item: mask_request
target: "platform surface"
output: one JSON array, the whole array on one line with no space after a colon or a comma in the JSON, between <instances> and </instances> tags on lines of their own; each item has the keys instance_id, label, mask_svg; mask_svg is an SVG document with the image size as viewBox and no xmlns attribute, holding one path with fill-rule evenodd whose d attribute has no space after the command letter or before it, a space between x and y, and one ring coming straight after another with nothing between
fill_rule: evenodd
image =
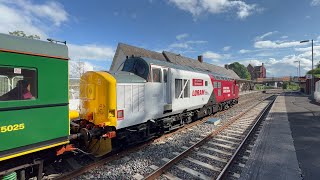
<instances>
[{"instance_id":1,"label":"platform surface","mask_svg":"<svg viewBox=\"0 0 320 180\"><path fill-rule=\"evenodd\" d=\"M297 93L285 93L277 98L269 114L259 135L255 145L250 155L245 168L242 173L240 179L293 179L319 179L320 175L320 108L319 104L311 102L308 97L302 96Z\"/></svg>"}]
</instances>

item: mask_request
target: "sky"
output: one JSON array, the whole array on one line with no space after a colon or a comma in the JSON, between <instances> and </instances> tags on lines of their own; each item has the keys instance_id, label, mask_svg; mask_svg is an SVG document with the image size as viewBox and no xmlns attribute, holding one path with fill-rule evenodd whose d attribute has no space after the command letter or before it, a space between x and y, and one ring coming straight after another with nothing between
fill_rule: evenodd
<instances>
[{"instance_id":1,"label":"sky","mask_svg":"<svg viewBox=\"0 0 320 180\"><path fill-rule=\"evenodd\" d=\"M294 61L301 61L301 76L311 69L311 43L300 43L301 40L314 40L314 65L320 62L320 0L267 0L263 1L253 0L143 0L136 1L128 0L107 1L61 0L54 1L41 0L0 0L0 33L6 33L17 30L21 30L28 34L38 34L43 41L49 38L66 41L69 49L69 55L72 61L82 61L88 69L101 70L109 70L115 52L119 42L128 44L159 52L168 51L196 59L198 55L203 55L206 62L221 66L235 62L246 65L260 65L264 62L267 72L267 77L296 76L298 63Z\"/></svg>"}]
</instances>

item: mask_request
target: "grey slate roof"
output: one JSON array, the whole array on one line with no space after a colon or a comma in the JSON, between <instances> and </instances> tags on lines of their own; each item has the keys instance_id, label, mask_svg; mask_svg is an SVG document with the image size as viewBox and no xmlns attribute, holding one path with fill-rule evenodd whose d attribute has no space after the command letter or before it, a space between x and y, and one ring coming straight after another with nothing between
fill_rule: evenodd
<instances>
[{"instance_id":1,"label":"grey slate roof","mask_svg":"<svg viewBox=\"0 0 320 180\"><path fill-rule=\"evenodd\" d=\"M178 54L173 53L164 51L163 53L167 60L175 64L187 66L215 73L220 74L222 74L235 79L240 79L240 78L234 71L229 69L229 70L223 67L218 66L204 62L202 62L202 63L197 60L182 56Z\"/></svg>"},{"instance_id":2,"label":"grey slate roof","mask_svg":"<svg viewBox=\"0 0 320 180\"><path fill-rule=\"evenodd\" d=\"M51 56L58 57L66 59L69 59L68 54L68 49L66 45L58 44L50 42L45 41L37 40L9 35L0 33L0 49L15 51L26 53L35 54L39 54Z\"/></svg>"},{"instance_id":3,"label":"grey slate roof","mask_svg":"<svg viewBox=\"0 0 320 180\"><path fill-rule=\"evenodd\" d=\"M202 63L197 60L179 55L171 52L164 51L161 53L153 51L148 50L141 48L129 45L123 43L119 43L110 69L113 69L113 66L116 64L115 60L118 60L117 56L119 55L120 51L124 53L126 56L130 57L133 55L137 57L144 57L172 63L175 64L189 67L198 69L202 71L208 71L213 73L225 75L232 78L237 79L241 79L234 71L226 69L226 68L203 62Z\"/></svg>"}]
</instances>

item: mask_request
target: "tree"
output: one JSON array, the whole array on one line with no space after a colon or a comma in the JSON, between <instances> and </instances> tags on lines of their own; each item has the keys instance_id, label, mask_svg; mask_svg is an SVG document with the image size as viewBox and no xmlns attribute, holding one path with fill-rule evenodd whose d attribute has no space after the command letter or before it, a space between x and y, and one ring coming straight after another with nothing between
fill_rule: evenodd
<instances>
[{"instance_id":1,"label":"tree","mask_svg":"<svg viewBox=\"0 0 320 180\"><path fill-rule=\"evenodd\" d=\"M320 76L320 68L316 68L312 70L310 70L305 74L315 74L313 75L319 74Z\"/></svg>"},{"instance_id":2,"label":"tree","mask_svg":"<svg viewBox=\"0 0 320 180\"><path fill-rule=\"evenodd\" d=\"M235 62L231 64L230 63L229 68L232 69L240 78L244 79L251 80L251 76L246 67L243 65L237 62Z\"/></svg>"},{"instance_id":3,"label":"tree","mask_svg":"<svg viewBox=\"0 0 320 180\"><path fill-rule=\"evenodd\" d=\"M40 39L40 36L36 35L27 35L23 32L25 31L18 31L20 30L17 31L9 32L10 36L11 35L22 37L33 39Z\"/></svg>"}]
</instances>

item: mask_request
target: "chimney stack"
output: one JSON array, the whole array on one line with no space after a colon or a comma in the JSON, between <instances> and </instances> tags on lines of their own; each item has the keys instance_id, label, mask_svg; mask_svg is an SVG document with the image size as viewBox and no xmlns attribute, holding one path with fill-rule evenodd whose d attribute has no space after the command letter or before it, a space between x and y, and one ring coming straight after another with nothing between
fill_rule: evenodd
<instances>
[{"instance_id":1,"label":"chimney stack","mask_svg":"<svg viewBox=\"0 0 320 180\"><path fill-rule=\"evenodd\" d=\"M262 63L262 67L264 67L264 63Z\"/></svg>"},{"instance_id":2,"label":"chimney stack","mask_svg":"<svg viewBox=\"0 0 320 180\"><path fill-rule=\"evenodd\" d=\"M228 69L229 69L229 65L227 64L225 64L225 68Z\"/></svg>"},{"instance_id":3,"label":"chimney stack","mask_svg":"<svg viewBox=\"0 0 320 180\"><path fill-rule=\"evenodd\" d=\"M203 56L201 55L198 56L198 60L201 64L203 61Z\"/></svg>"}]
</instances>

